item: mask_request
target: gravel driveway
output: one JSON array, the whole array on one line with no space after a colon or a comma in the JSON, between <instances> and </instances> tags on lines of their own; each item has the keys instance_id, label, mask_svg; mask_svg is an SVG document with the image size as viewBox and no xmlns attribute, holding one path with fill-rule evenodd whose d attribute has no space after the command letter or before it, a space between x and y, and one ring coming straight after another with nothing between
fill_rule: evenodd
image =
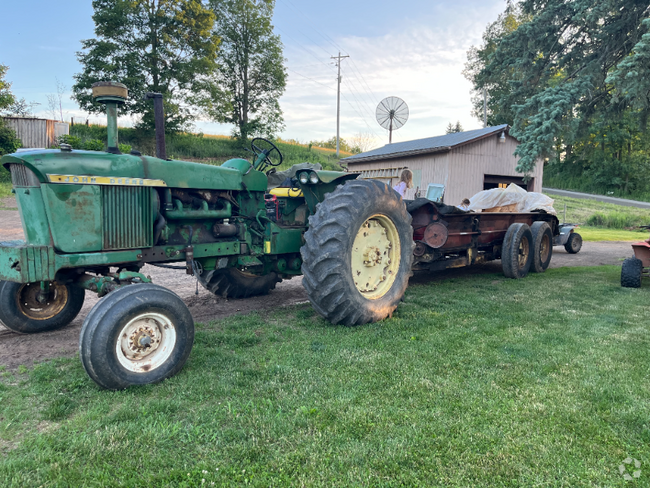
<instances>
[{"instance_id":1,"label":"gravel driveway","mask_svg":"<svg viewBox=\"0 0 650 488\"><path fill-rule=\"evenodd\" d=\"M148 266L144 266L143 273L152 277L154 283L170 288L182 298L197 322L209 322L234 314L265 310L305 302L307 298L299 277L280 283L269 295L241 300L227 300L213 295L199 286L197 295L196 281L182 271L176 271ZM80 314L70 325L60 330L32 335L21 335L13 333L0 323L0 365L12 369L22 365L29 366L36 362L51 358L76 355L78 348L78 337L84 318L98 299L94 293L86 291L86 301ZM630 242L585 242L581 251L575 255L568 254L562 247L555 247L550 268L572 266L593 266L619 264L626 257L633 255ZM449 276L469 275L479 273L501 272L500 260L484 265L446 271L429 275L416 275L411 280L418 283L442 280ZM23 234L18 212L14 210L0 210L0 241L22 239Z\"/></svg>"}]
</instances>

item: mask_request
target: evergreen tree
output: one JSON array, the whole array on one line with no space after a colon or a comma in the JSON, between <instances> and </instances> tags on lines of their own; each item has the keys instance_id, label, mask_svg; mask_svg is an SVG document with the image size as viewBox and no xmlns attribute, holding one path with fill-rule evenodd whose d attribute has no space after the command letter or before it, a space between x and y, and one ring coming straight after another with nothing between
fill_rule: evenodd
<instances>
[{"instance_id":1,"label":"evergreen tree","mask_svg":"<svg viewBox=\"0 0 650 488\"><path fill-rule=\"evenodd\" d=\"M648 104L648 90L650 82L650 45L647 1L628 0L522 0L515 4L511 3L503 16L486 31L483 47L470 52L467 74L477 91L485 88L488 92L490 123L510 123L513 127L511 134L521 141L516 153L520 158L517 170L530 173L539 157L550 157L589 139L593 134L592 127L596 120L615 120L630 110L637 123L645 121Z\"/></svg>"},{"instance_id":2,"label":"evergreen tree","mask_svg":"<svg viewBox=\"0 0 650 488\"><path fill-rule=\"evenodd\" d=\"M202 99L205 111L216 122L235 124L235 135L242 139L259 135L272 136L284 127L282 113L278 100L285 90L286 82L286 73L280 38L273 33L272 19L275 0L213 0L212 5L217 17L216 30L222 41L218 57L219 70L215 73L209 83L204 84Z\"/></svg>"},{"instance_id":3,"label":"evergreen tree","mask_svg":"<svg viewBox=\"0 0 650 488\"><path fill-rule=\"evenodd\" d=\"M141 127L153 128L153 108L150 100L143 100L146 92L158 92L163 94L165 106L166 130L177 130L186 127L192 118L188 104L191 100L190 94L196 89L200 80L211 74L216 68L215 62L218 38L213 31L215 16L200 0L93 0L96 38L82 41L83 51L76 54L83 67L83 71L75 76L76 83L73 87L74 97L84 110L97 113L105 110L103 105L93 103L90 88L93 83L99 81L117 81L125 84L129 90L129 98L124 106L125 112L142 116Z\"/></svg>"},{"instance_id":4,"label":"evergreen tree","mask_svg":"<svg viewBox=\"0 0 650 488\"><path fill-rule=\"evenodd\" d=\"M458 120L455 125L451 123L450 122L446 128L446 134L457 133L463 132L463 130L462 126Z\"/></svg>"}]
</instances>

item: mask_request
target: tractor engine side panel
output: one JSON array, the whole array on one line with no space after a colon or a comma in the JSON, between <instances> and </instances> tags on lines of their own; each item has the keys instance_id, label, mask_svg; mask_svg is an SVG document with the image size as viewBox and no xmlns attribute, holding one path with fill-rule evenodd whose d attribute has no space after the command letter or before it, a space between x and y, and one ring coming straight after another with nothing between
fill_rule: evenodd
<instances>
[{"instance_id":1,"label":"tractor engine side panel","mask_svg":"<svg viewBox=\"0 0 650 488\"><path fill-rule=\"evenodd\" d=\"M148 187L49 184L42 185L43 197L55 248L60 252L71 253L129 249L153 246L153 234L154 206L153 189Z\"/></svg>"}]
</instances>

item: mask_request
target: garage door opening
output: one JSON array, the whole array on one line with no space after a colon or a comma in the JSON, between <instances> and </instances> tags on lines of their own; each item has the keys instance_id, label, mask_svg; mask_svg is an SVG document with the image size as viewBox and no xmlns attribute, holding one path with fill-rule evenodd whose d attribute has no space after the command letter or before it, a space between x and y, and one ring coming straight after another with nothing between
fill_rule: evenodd
<instances>
[{"instance_id":1,"label":"garage door opening","mask_svg":"<svg viewBox=\"0 0 650 488\"><path fill-rule=\"evenodd\" d=\"M522 177L505 176L497 175L484 175L484 190L487 190L495 188L506 188L509 184L514 183L524 189L528 191L534 191L534 178L532 178L525 184Z\"/></svg>"}]
</instances>

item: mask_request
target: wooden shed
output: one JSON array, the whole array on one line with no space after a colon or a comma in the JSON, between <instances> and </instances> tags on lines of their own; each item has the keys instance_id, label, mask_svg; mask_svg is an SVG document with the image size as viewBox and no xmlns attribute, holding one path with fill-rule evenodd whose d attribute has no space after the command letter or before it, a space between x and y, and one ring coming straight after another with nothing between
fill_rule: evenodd
<instances>
[{"instance_id":1,"label":"wooden shed","mask_svg":"<svg viewBox=\"0 0 650 488\"><path fill-rule=\"evenodd\" d=\"M6 124L14 129L24 148L49 148L57 144L58 137L64 134L69 134L69 125L68 123L45 119L21 117L3 117Z\"/></svg>"},{"instance_id":2,"label":"wooden shed","mask_svg":"<svg viewBox=\"0 0 650 488\"><path fill-rule=\"evenodd\" d=\"M524 183L524 175L515 170L518 160L513 154L518 144L517 140L509 134L509 125L497 126L411 141L389 144L383 147L342 159L341 163L347 163L349 172L361 172L361 178L378 179L392 186L398 183L402 170L408 168L413 172L413 188L407 191L405 199L413 199L418 196L425 197L452 205L459 205L464 198L469 198L482 190L506 186L513 182L530 191L541 192L543 164L539 160L528 182Z\"/></svg>"}]
</instances>

